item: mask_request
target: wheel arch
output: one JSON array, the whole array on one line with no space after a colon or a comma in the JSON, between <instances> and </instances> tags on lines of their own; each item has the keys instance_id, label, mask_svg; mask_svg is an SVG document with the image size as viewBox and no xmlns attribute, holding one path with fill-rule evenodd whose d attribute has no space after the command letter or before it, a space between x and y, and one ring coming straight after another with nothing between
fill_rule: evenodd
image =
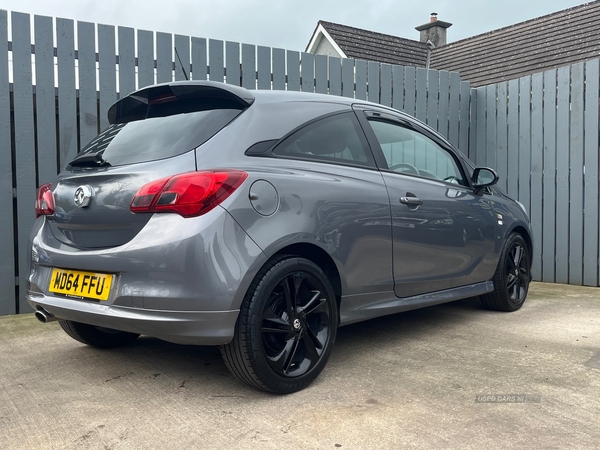
<instances>
[{"instance_id":1,"label":"wheel arch","mask_svg":"<svg viewBox=\"0 0 600 450\"><path fill-rule=\"evenodd\" d=\"M339 313L342 291L342 280L338 269L332 257L327 252L317 245L309 243L295 243L280 249L269 258L268 262L275 258L285 255L293 255L307 259L314 263L322 269L331 283L336 299Z\"/></svg>"},{"instance_id":2,"label":"wheel arch","mask_svg":"<svg viewBox=\"0 0 600 450\"><path fill-rule=\"evenodd\" d=\"M516 233L522 236L525 241L527 245L530 257L530 265L534 264L533 263L533 242L532 238L530 234L526 228L520 225L518 225L512 229L509 234L509 235L512 233Z\"/></svg>"}]
</instances>

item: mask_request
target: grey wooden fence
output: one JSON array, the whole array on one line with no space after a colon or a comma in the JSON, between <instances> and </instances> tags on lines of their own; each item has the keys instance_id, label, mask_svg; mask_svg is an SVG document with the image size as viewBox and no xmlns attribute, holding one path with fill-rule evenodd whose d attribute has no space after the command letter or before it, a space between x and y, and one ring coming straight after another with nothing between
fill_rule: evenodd
<instances>
[{"instance_id":1,"label":"grey wooden fence","mask_svg":"<svg viewBox=\"0 0 600 450\"><path fill-rule=\"evenodd\" d=\"M456 73L321 56L287 50L118 27L37 16L0 11L0 230L0 247L4 253L0 261L0 315L30 311L23 296L27 269L27 236L34 222L33 209L37 186L51 181L59 170L107 124L107 109L120 96L152 83L186 79L209 79L256 89L300 90L365 99L403 110L437 129L475 162L496 167L508 192L525 203L533 217L536 246L535 261L536 279L598 286L598 61L472 90ZM7 32L10 18L12 33Z\"/></svg>"},{"instance_id":2,"label":"grey wooden fence","mask_svg":"<svg viewBox=\"0 0 600 450\"><path fill-rule=\"evenodd\" d=\"M529 212L535 238L533 275L536 280L592 286L598 286L599 200L598 172L599 168L599 60L592 60L473 90L472 114L475 118L469 156L475 163L496 168L500 176L501 185L509 195L523 203Z\"/></svg>"}]
</instances>

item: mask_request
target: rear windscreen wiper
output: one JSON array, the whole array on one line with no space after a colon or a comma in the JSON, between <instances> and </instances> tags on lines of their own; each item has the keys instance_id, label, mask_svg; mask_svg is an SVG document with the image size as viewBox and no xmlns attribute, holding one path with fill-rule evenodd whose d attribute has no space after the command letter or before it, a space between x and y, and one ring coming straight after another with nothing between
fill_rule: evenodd
<instances>
[{"instance_id":1,"label":"rear windscreen wiper","mask_svg":"<svg viewBox=\"0 0 600 450\"><path fill-rule=\"evenodd\" d=\"M101 167L112 166L102 158L102 152L92 154L85 154L77 157L71 161L70 166L83 167Z\"/></svg>"}]
</instances>

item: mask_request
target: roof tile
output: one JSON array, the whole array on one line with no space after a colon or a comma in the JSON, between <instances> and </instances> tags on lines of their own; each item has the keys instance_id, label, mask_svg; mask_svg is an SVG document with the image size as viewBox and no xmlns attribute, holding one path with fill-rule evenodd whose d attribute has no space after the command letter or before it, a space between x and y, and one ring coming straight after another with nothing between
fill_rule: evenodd
<instances>
[{"instance_id":1,"label":"roof tile","mask_svg":"<svg viewBox=\"0 0 600 450\"><path fill-rule=\"evenodd\" d=\"M460 72L462 80L470 81L473 87L491 84L582 61L598 58L600 54L600 0L584 4L455 42L433 49L431 59L431 68ZM421 42L324 21L319 22L349 58L420 67L425 67L427 58L427 45Z\"/></svg>"}]
</instances>

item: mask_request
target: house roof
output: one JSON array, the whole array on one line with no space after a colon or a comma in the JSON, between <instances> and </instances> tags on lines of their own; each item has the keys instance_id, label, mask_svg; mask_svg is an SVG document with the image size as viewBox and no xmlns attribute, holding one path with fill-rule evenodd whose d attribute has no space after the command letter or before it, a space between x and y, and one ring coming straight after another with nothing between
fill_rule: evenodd
<instances>
[{"instance_id":1,"label":"house roof","mask_svg":"<svg viewBox=\"0 0 600 450\"><path fill-rule=\"evenodd\" d=\"M382 62L386 63L415 66L425 66L427 54L427 45L421 42L343 25L319 20L315 33L319 28L319 24L326 31L348 58ZM310 52L310 43L306 50Z\"/></svg>"},{"instance_id":2,"label":"house roof","mask_svg":"<svg viewBox=\"0 0 600 450\"><path fill-rule=\"evenodd\" d=\"M483 86L566 65L600 57L600 0L598 0L530 20L434 48L431 55L430 68L460 72L462 79L470 82L473 87ZM420 67L425 67L427 58L427 45L421 42L320 20L310 42L314 43L319 29L336 46L349 58ZM306 51L313 51L309 43Z\"/></svg>"},{"instance_id":3,"label":"house roof","mask_svg":"<svg viewBox=\"0 0 600 450\"><path fill-rule=\"evenodd\" d=\"M451 43L433 50L431 60L431 68L460 72L462 79L470 81L472 86L486 85L582 61L598 58L600 54L600 1L595 1L550 14L486 33Z\"/></svg>"}]
</instances>

